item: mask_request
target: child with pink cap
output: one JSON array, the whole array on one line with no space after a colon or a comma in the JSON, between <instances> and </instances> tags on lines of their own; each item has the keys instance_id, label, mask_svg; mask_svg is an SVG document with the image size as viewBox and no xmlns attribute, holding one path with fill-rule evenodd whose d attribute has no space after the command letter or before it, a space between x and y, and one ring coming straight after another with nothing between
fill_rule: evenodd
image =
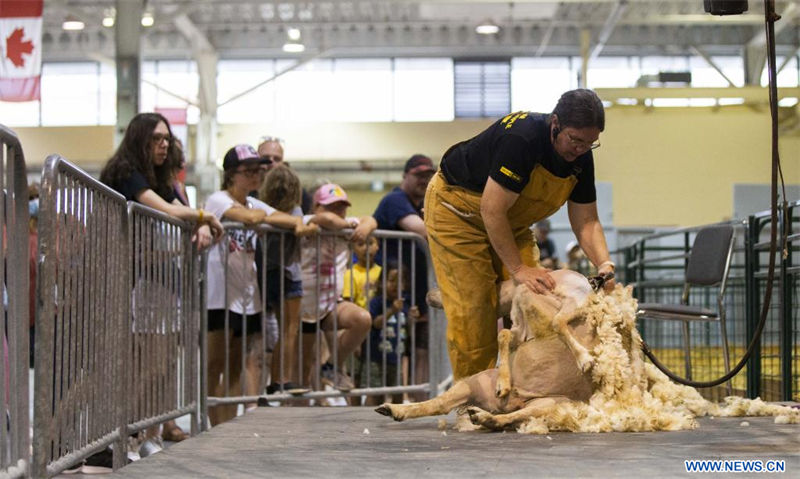
<instances>
[{"instance_id":1,"label":"child with pink cap","mask_svg":"<svg viewBox=\"0 0 800 479\"><path fill-rule=\"evenodd\" d=\"M331 364L330 360L322 366L321 373L324 381L343 392L353 388L353 382L342 370L345 359L363 342L370 330L371 317L368 311L351 302L342 299L345 271L352 255L347 238L340 235L332 236L326 235L319 238L301 238L302 283L304 292L301 307L304 358L303 377L310 378L310 369L315 348L316 331L318 327L325 331L334 333L334 320L337 329L343 332L332 336L338 338L336 346L330 345L331 349L336 348L336 364ZM338 184L326 183L319 187L313 195L313 221L326 230L354 229L348 240L363 241L378 227L375 219L370 216L359 218L346 216L347 208L351 205L345 192ZM310 222L311 216L307 215L303 219Z\"/></svg>"}]
</instances>

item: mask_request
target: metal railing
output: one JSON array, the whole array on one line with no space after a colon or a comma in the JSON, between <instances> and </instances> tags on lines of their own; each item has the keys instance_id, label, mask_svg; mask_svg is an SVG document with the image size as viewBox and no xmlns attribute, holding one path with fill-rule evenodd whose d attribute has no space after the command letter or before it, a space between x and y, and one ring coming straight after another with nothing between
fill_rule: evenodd
<instances>
[{"instance_id":1,"label":"metal railing","mask_svg":"<svg viewBox=\"0 0 800 479\"><path fill-rule=\"evenodd\" d=\"M645 236L620 252L622 260L619 264L623 283L634 286L634 296L641 302L679 304L684 288L684 278L690 252L697 232L705 226L673 230ZM682 323L677 321L648 320L639 322L638 327L643 337L657 357L673 371L681 371L684 376L700 381L714 379L725 373L722 339L718 325L711 322L692 322L688 325L691 344L691 359L687 362L683 346ZM748 320L746 299L745 248L746 228L742 222L736 222L734 226L735 243L724 301L730 348L731 363L735 364L742 356L748 340L747 329ZM689 304L716 310L717 287L695 287L690 291ZM710 399L718 400L728 394L724 384L715 388L701 389L700 392ZM736 375L732 382L733 394L742 396L746 394L746 375ZM691 369L686 371L687 363L691 363Z\"/></svg>"},{"instance_id":2,"label":"metal railing","mask_svg":"<svg viewBox=\"0 0 800 479\"><path fill-rule=\"evenodd\" d=\"M15 133L0 124L0 189L3 195L0 205L0 224L3 230L0 240L0 247L3 253L3 260L0 265L0 291L3 301L3 319L0 323L0 399L2 419L0 426L0 477L18 478L30 473L29 448L30 450L28 381L29 343L29 248L29 220L27 175L22 147Z\"/></svg>"},{"instance_id":3,"label":"metal railing","mask_svg":"<svg viewBox=\"0 0 800 479\"><path fill-rule=\"evenodd\" d=\"M52 476L113 444L113 464L116 469L126 463L128 435L187 413L193 414L192 433L197 433L201 408L198 396L198 360L204 361L198 332L201 297L197 255L192 247L190 225L138 204L127 203L123 197L56 154L47 158L43 172L39 232L39 266L36 328L34 440L32 476L41 477Z\"/></svg>"},{"instance_id":4,"label":"metal railing","mask_svg":"<svg viewBox=\"0 0 800 479\"><path fill-rule=\"evenodd\" d=\"M279 281L270 281L267 276L283 270L294 260L286 255L295 241L291 232L268 226L246 227L240 223L225 222L226 236L218 247L226 279L230 274L227 257L229 236L254 235L261 246L257 252L261 257L259 306L267 305L259 311L262 334L256 342L261 342L260 357L264 368L277 372L268 380L279 385L292 381L312 390L299 397L304 400L337 397L379 396L387 394L417 393L432 397L440 392L439 384L450 374L444 347L444 314L431 308L428 312L426 325L414 325L409 317L404 333L408 336L404 346L408 372L404 379L401 368L394 366L391 355L385 353L369 368L369 355L377 334L366 333L359 355L353 355L343 362L339 350L338 341L327 341L325 331L313 320L328 313L329 329L340 330L337 311L320 311L320 298L334 290L338 296L343 290L349 294L348 300L372 296L376 286L386 289L386 269L382 268L376 282L368 273L366 283L356 287L352 244L346 240L351 231L323 231L317 236L297 240L302 250L301 257L293 259L303 266L304 298L298 317L288 319L286 303L287 280L285 274L278 274ZM388 242L398 242L396 262L399 275L409 277L405 295L409 305L424 308L424 292L434 283L426 241L414 233L377 230L371 235L378 240L381 252L374 261L385 265L391 261L386 256ZM230 357L231 346L227 342L220 364L209 366L215 371L222 371L221 395L208 395L208 406L213 406L270 401L284 401L299 398L280 387L274 394L264 395L267 374L261 374L261 381L256 391L245 389L245 368L249 361L247 348L237 348L238 357ZM341 363L355 384L355 388L344 391L324 386L320 369L325 358L333 364L335 377ZM293 348L286 344L288 325L303 318L304 326L295 325L295 329L306 330L306 342L301 332L291 340L296 342ZM238 390L231 389L231 371L241 375ZM241 344L253 344L245 328ZM380 312L384 315L392 304L382 301ZM411 334L413 330L426 328L427 334ZM425 280L419 288L415 287L421 273ZM386 336L391 325L384 324L381 333ZM427 362L427 367L416 367L419 360ZM229 319L226 313L225 328L229 332ZM307 372L287 375L286 370ZM341 269L345 264L348 272L342 277ZM367 264L363 268L368 272L373 265ZM367 301L361 306L369 310ZM357 293L357 287L366 289ZM232 368L233 361L239 364Z\"/></svg>"},{"instance_id":5,"label":"metal railing","mask_svg":"<svg viewBox=\"0 0 800 479\"><path fill-rule=\"evenodd\" d=\"M130 275L132 294L130 325L125 330L131 334L130 347L131 361L126 367L131 371L129 391L133 392L133 400L129 410L127 432L130 434L187 414L191 414L191 435L198 433L200 410L198 400L199 389L198 366L200 327L200 291L202 284L197 251L192 241L193 228L185 222L137 203L128 202L128 236L131 248L131 264Z\"/></svg>"},{"instance_id":6,"label":"metal railing","mask_svg":"<svg viewBox=\"0 0 800 479\"><path fill-rule=\"evenodd\" d=\"M126 453L124 419L127 389L129 296L127 224L127 205L123 197L55 154L47 158L43 171L40 201L38 300L35 343L34 440L33 477L52 476L111 444L115 444L115 456ZM121 457L115 457L115 464L121 464Z\"/></svg>"},{"instance_id":7,"label":"metal railing","mask_svg":"<svg viewBox=\"0 0 800 479\"><path fill-rule=\"evenodd\" d=\"M800 396L800 315L798 305L800 293L800 235L797 230L800 219L800 200L787 205L786 210L778 211L778 243L773 291L766 325L760 341L749 363L748 376L748 390L752 396L760 396L766 400L797 400ZM759 319L767 283L771 227L770 212L766 211L751 216L748 221L748 277L752 278L747 291L749 320L747 333L752 334ZM786 239L786 245L780 243L784 235Z\"/></svg>"},{"instance_id":8,"label":"metal railing","mask_svg":"<svg viewBox=\"0 0 800 479\"><path fill-rule=\"evenodd\" d=\"M800 200L789 204L779 215L779 237L786 236L786 247L779 244L776 262L775 285L765 328L759 342L742 373L733 378L734 394L772 401L796 400L800 395L800 316L798 305L800 293L800 258L797 253L800 248L798 225L800 221ZM762 212L735 224L737 237L724 304L726 312L732 365L742 357L759 321L766 282L769 256L770 212ZM622 273L625 282L634 285L636 297L641 301L676 304L680 301L686 264L695 233L703 227L693 227L647 236L619 252L623 256ZM693 370L688 373L696 380L712 380L724 373L719 329L711 323L693 322L691 326ZM657 356L674 371L680 371L685 359L680 344L681 336L680 323L668 321L647 321L639 324L640 331ZM713 289L693 289L690 304L715 309ZM724 393L723 387L711 388L700 392L712 399L719 399Z\"/></svg>"}]
</instances>

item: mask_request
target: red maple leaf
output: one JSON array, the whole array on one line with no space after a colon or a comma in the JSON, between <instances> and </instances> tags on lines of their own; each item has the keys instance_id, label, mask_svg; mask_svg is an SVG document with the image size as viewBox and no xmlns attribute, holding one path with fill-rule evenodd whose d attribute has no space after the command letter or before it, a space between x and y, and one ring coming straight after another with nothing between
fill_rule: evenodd
<instances>
[{"instance_id":1,"label":"red maple leaf","mask_svg":"<svg viewBox=\"0 0 800 479\"><path fill-rule=\"evenodd\" d=\"M23 67L25 63L24 59L22 57L23 54L31 54L33 51L33 44L31 40L23 41L24 33L24 28L16 28L11 35L6 38L6 57L17 67Z\"/></svg>"}]
</instances>

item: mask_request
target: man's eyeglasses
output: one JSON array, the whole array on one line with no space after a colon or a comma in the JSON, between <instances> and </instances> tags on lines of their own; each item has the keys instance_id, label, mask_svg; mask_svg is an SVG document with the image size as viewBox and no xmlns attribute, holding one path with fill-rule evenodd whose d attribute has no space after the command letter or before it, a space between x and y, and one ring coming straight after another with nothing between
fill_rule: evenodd
<instances>
[{"instance_id":1,"label":"man's eyeglasses","mask_svg":"<svg viewBox=\"0 0 800 479\"><path fill-rule=\"evenodd\" d=\"M564 132L567 136L568 139L571 145L585 151L592 150L599 148L602 144L598 141L594 141L596 142L589 143L585 141L574 137L568 132Z\"/></svg>"},{"instance_id":2,"label":"man's eyeglasses","mask_svg":"<svg viewBox=\"0 0 800 479\"><path fill-rule=\"evenodd\" d=\"M155 144L159 144L163 141L165 140L169 143L171 143L173 139L174 138L170 135L166 134L167 135L163 134L156 133L151 136L151 141Z\"/></svg>"}]
</instances>

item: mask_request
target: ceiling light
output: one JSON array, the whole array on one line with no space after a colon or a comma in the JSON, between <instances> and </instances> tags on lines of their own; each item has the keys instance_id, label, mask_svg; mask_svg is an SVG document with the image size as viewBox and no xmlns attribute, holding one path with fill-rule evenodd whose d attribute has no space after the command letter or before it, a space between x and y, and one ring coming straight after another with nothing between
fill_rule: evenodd
<instances>
[{"instance_id":1,"label":"ceiling light","mask_svg":"<svg viewBox=\"0 0 800 479\"><path fill-rule=\"evenodd\" d=\"M475 29L476 33L484 35L493 35L498 33L500 29L498 25L496 25L492 20L488 19L479 24Z\"/></svg>"},{"instance_id":2,"label":"ceiling light","mask_svg":"<svg viewBox=\"0 0 800 479\"><path fill-rule=\"evenodd\" d=\"M153 26L154 22L154 18L152 12L145 12L142 16L141 21L141 25L145 27L149 27Z\"/></svg>"},{"instance_id":3,"label":"ceiling light","mask_svg":"<svg viewBox=\"0 0 800 479\"><path fill-rule=\"evenodd\" d=\"M68 15L62 24L62 29L65 30L76 31L83 30L85 26L84 22L71 15Z\"/></svg>"},{"instance_id":4,"label":"ceiling light","mask_svg":"<svg viewBox=\"0 0 800 479\"><path fill-rule=\"evenodd\" d=\"M287 31L287 35L290 40L294 41L298 41L301 37L301 33L299 29L295 28L289 28Z\"/></svg>"},{"instance_id":5,"label":"ceiling light","mask_svg":"<svg viewBox=\"0 0 800 479\"><path fill-rule=\"evenodd\" d=\"M109 28L114 26L115 22L115 8L109 8L104 11L104 17L102 21L102 26Z\"/></svg>"},{"instance_id":6,"label":"ceiling light","mask_svg":"<svg viewBox=\"0 0 800 479\"><path fill-rule=\"evenodd\" d=\"M304 51L306 47L302 43L290 41L284 44L282 48L284 52L291 53L300 53Z\"/></svg>"}]
</instances>

